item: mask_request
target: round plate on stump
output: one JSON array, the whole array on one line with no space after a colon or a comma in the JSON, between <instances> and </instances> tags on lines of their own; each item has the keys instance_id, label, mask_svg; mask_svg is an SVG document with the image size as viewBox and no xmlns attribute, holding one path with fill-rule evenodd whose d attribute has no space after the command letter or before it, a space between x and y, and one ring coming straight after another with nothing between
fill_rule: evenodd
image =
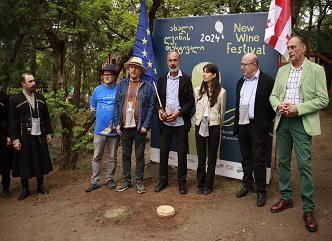
<instances>
[{"instance_id":1,"label":"round plate on stump","mask_svg":"<svg viewBox=\"0 0 332 241\"><path fill-rule=\"evenodd\" d=\"M168 205L162 205L158 207L156 211L158 217L165 218L169 218L174 216L175 214L175 210L172 206Z\"/></svg>"}]
</instances>

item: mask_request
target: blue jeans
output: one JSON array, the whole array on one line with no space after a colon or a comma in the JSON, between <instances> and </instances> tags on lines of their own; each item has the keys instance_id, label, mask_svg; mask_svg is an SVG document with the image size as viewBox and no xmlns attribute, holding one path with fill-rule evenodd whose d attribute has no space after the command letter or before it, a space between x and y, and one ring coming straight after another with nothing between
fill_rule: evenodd
<instances>
[{"instance_id":1,"label":"blue jeans","mask_svg":"<svg viewBox=\"0 0 332 241\"><path fill-rule=\"evenodd\" d=\"M144 134L138 133L136 128L132 128L128 129L123 128L122 131L121 141L122 147L122 162L123 170L122 175L123 181L131 182L131 162L132 146L134 141L135 147L136 166L135 175L135 181L143 181L145 164L144 155L146 139L146 133Z\"/></svg>"},{"instance_id":2,"label":"blue jeans","mask_svg":"<svg viewBox=\"0 0 332 241\"><path fill-rule=\"evenodd\" d=\"M91 183L96 184L98 184L100 179L102 162L102 158L104 153L106 142L108 146L108 148L109 158L107 167L106 176L106 184L109 180L114 179L114 178L117 162L117 152L119 141L119 136L106 136L100 135L95 133L93 142L94 146L94 156L92 162L92 172Z\"/></svg>"}]
</instances>

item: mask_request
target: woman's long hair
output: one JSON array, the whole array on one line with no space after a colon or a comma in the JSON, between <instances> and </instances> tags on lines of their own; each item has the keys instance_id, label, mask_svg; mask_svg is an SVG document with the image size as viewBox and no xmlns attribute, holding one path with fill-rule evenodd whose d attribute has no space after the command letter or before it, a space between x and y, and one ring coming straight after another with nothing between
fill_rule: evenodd
<instances>
[{"instance_id":1,"label":"woman's long hair","mask_svg":"<svg viewBox=\"0 0 332 241\"><path fill-rule=\"evenodd\" d=\"M206 82L202 81L199 92L199 96L198 100L200 100L205 92L210 100L210 107L213 107L217 101L218 96L221 90L221 86L219 80L219 71L217 66L211 63L208 63L210 64L206 64L203 68L203 71L209 72L216 75L212 80L211 91L209 91L208 86Z\"/></svg>"}]
</instances>

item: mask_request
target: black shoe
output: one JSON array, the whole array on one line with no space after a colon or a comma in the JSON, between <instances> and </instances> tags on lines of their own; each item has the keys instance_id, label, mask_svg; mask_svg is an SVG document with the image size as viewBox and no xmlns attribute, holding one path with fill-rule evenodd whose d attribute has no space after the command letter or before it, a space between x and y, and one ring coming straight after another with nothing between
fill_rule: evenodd
<instances>
[{"instance_id":1,"label":"black shoe","mask_svg":"<svg viewBox=\"0 0 332 241\"><path fill-rule=\"evenodd\" d=\"M3 197L4 199L8 199L8 198L12 197L12 195L9 191L9 189L3 189Z\"/></svg>"},{"instance_id":2,"label":"black shoe","mask_svg":"<svg viewBox=\"0 0 332 241\"><path fill-rule=\"evenodd\" d=\"M187 194L187 189L185 184L179 184L179 193L182 194Z\"/></svg>"},{"instance_id":3,"label":"black shoe","mask_svg":"<svg viewBox=\"0 0 332 241\"><path fill-rule=\"evenodd\" d=\"M22 191L21 195L18 197L18 200L23 200L29 196L30 196L30 192L28 188L24 188Z\"/></svg>"},{"instance_id":4,"label":"black shoe","mask_svg":"<svg viewBox=\"0 0 332 241\"><path fill-rule=\"evenodd\" d=\"M207 195L213 192L214 190L213 189L205 188L203 192L204 195Z\"/></svg>"},{"instance_id":5,"label":"black shoe","mask_svg":"<svg viewBox=\"0 0 332 241\"><path fill-rule=\"evenodd\" d=\"M162 182L159 182L157 186L156 186L154 191L156 192L160 192L167 187L168 187L168 182L166 181Z\"/></svg>"},{"instance_id":6,"label":"black shoe","mask_svg":"<svg viewBox=\"0 0 332 241\"><path fill-rule=\"evenodd\" d=\"M116 188L116 186L113 180L114 179L110 179L107 183L108 188L111 189L111 190Z\"/></svg>"},{"instance_id":7,"label":"black shoe","mask_svg":"<svg viewBox=\"0 0 332 241\"><path fill-rule=\"evenodd\" d=\"M204 188L198 188L197 190L197 194L203 194L204 192Z\"/></svg>"},{"instance_id":8,"label":"black shoe","mask_svg":"<svg viewBox=\"0 0 332 241\"><path fill-rule=\"evenodd\" d=\"M257 206L260 207L264 206L266 203L266 194L264 193L257 193Z\"/></svg>"},{"instance_id":9,"label":"black shoe","mask_svg":"<svg viewBox=\"0 0 332 241\"><path fill-rule=\"evenodd\" d=\"M49 191L46 189L45 189L43 185L38 185L37 188L37 192L40 194L49 194Z\"/></svg>"},{"instance_id":10,"label":"black shoe","mask_svg":"<svg viewBox=\"0 0 332 241\"><path fill-rule=\"evenodd\" d=\"M250 192L252 191L250 190L245 187L243 187L241 191L237 193L236 192L236 197L239 198L241 198L245 196Z\"/></svg>"},{"instance_id":11,"label":"black shoe","mask_svg":"<svg viewBox=\"0 0 332 241\"><path fill-rule=\"evenodd\" d=\"M90 183L90 184L85 190L86 192L90 192L96 189L99 189L100 187L100 185L98 184Z\"/></svg>"}]
</instances>

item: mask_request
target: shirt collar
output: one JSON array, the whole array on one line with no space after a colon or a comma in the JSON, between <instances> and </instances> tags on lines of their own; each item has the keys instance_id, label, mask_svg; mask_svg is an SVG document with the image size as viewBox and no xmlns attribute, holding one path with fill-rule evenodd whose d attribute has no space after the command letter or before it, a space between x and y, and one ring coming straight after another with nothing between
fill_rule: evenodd
<instances>
[{"instance_id":1,"label":"shirt collar","mask_svg":"<svg viewBox=\"0 0 332 241\"><path fill-rule=\"evenodd\" d=\"M304 65L306 60L305 58L299 69L296 69L291 62L291 67L293 70L297 70L298 71L303 69L304 67Z\"/></svg>"},{"instance_id":2,"label":"shirt collar","mask_svg":"<svg viewBox=\"0 0 332 241\"><path fill-rule=\"evenodd\" d=\"M180 69L179 68L178 75L177 76L173 78L170 74L170 71L168 72L167 77L172 79L176 79L180 77L182 77L182 73Z\"/></svg>"},{"instance_id":3,"label":"shirt collar","mask_svg":"<svg viewBox=\"0 0 332 241\"><path fill-rule=\"evenodd\" d=\"M260 72L259 68L254 76L251 80L248 78L244 76L243 77L244 81L252 81L260 79L259 78Z\"/></svg>"}]
</instances>

